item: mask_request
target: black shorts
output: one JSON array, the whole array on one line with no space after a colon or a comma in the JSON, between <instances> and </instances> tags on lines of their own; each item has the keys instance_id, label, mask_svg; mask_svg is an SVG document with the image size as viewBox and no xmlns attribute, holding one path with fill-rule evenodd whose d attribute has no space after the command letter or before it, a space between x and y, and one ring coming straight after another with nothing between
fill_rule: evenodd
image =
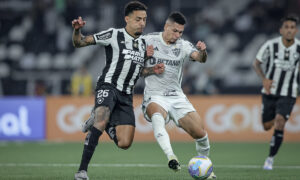
<instances>
[{"instance_id":1,"label":"black shorts","mask_svg":"<svg viewBox=\"0 0 300 180\"><path fill-rule=\"evenodd\" d=\"M284 120L288 120L293 109L293 107L296 101L296 98L284 96L279 96L269 95L263 94L262 97L263 106L262 107L262 119L263 123L268 122L274 119L276 115L277 114L283 115L282 116L286 119Z\"/></svg>"},{"instance_id":2,"label":"black shorts","mask_svg":"<svg viewBox=\"0 0 300 180\"><path fill-rule=\"evenodd\" d=\"M116 88L109 84L103 84L98 86L95 92L95 108L102 106L106 106L109 107L111 113L110 116L109 124L112 126L123 125L130 125L135 126L135 116L134 114L132 102L133 102L132 94L129 95L118 90Z\"/></svg>"}]
</instances>

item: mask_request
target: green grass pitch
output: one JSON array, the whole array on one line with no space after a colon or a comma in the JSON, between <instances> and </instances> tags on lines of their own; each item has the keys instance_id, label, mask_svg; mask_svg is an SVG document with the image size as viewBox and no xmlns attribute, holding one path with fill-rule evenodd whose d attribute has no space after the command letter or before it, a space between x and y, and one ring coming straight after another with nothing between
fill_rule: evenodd
<instances>
[{"instance_id":1,"label":"green grass pitch","mask_svg":"<svg viewBox=\"0 0 300 180\"><path fill-rule=\"evenodd\" d=\"M191 142L181 143L177 142L171 144L182 165L182 170L176 173L168 169L166 157L155 142L141 143L143 142L134 142L131 148L127 150L118 149L113 143L100 143L97 148L89 168L88 174L91 180L188 180L192 180L187 171L187 164L191 157L195 156L195 144ZM0 142L0 180L72 180L77 169L80 161L83 143L60 143L38 142L25 143L19 142ZM262 166L267 155L269 147L268 143L211 143L211 152L210 157L213 162L215 175L216 174L219 180L294 180L300 179L300 156L299 152L300 148L300 143L288 143L284 142L276 158L273 171L266 171L262 170Z\"/></svg>"}]
</instances>

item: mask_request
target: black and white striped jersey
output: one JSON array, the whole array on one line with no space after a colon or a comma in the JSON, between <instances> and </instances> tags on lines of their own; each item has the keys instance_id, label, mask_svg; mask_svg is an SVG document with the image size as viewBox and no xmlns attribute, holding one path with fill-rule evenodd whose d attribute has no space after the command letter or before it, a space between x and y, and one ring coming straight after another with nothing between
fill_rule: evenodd
<instances>
[{"instance_id":1,"label":"black and white striped jersey","mask_svg":"<svg viewBox=\"0 0 300 180\"><path fill-rule=\"evenodd\" d=\"M119 90L127 94L132 94L133 89L139 77L141 71L144 66L145 46L145 41L140 38L135 39L130 35L126 32L125 28L119 29L110 28L108 30L97 33L93 35L96 43L105 46L106 58L106 64L101 75L98 80L98 84L108 83L112 85Z\"/></svg>"},{"instance_id":2,"label":"black and white striped jersey","mask_svg":"<svg viewBox=\"0 0 300 180\"><path fill-rule=\"evenodd\" d=\"M282 42L282 36L275 38L268 41L264 44L262 46L259 50L256 56L256 59L265 64L265 75L267 79L274 80L271 89L271 94L281 96L297 97L298 88L299 82L299 67L300 41L296 38L293 45L287 48ZM262 94L266 92L263 87Z\"/></svg>"}]
</instances>

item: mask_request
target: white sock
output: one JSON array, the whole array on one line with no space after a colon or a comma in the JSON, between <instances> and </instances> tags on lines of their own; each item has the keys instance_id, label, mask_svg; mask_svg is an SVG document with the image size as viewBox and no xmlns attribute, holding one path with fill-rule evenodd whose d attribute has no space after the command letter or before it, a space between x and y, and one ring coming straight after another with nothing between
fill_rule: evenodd
<instances>
[{"instance_id":1,"label":"white sock","mask_svg":"<svg viewBox=\"0 0 300 180\"><path fill-rule=\"evenodd\" d=\"M196 150L199 156L200 155L207 156L208 158L210 149L209 141L207 133L204 137L196 140Z\"/></svg>"},{"instance_id":2,"label":"white sock","mask_svg":"<svg viewBox=\"0 0 300 180\"><path fill-rule=\"evenodd\" d=\"M154 131L154 135L157 141L161 148L164 152L168 158L169 160L173 157L175 156L176 157L173 152L171 145L169 136L165 128L165 121L163 117L160 113L154 113L152 116L151 121L152 119L152 126Z\"/></svg>"}]
</instances>

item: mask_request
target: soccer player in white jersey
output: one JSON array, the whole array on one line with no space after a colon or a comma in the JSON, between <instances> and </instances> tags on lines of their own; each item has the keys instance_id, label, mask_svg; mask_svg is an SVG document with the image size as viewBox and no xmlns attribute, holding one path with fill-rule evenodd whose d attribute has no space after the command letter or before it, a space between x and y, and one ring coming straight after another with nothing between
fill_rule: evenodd
<instances>
[{"instance_id":1,"label":"soccer player in white jersey","mask_svg":"<svg viewBox=\"0 0 300 180\"><path fill-rule=\"evenodd\" d=\"M274 125L274 133L271 139L269 155L265 161L263 169L268 170L273 170L273 160L279 149L282 143L284 135L284 128L286 123L289 118L296 100L297 95L298 93L300 44L299 40L295 38L297 31L298 18L294 16L287 16L282 19L280 30L280 36L270 40L263 44L256 55L256 59L253 64L253 66L256 72L261 79L263 84L262 93L262 122L264 130L268 132ZM261 64L265 65L265 70L263 71Z\"/></svg>"},{"instance_id":2,"label":"soccer player in white jersey","mask_svg":"<svg viewBox=\"0 0 300 180\"><path fill-rule=\"evenodd\" d=\"M146 67L152 67L163 62L165 66L165 70L162 74L156 75L147 75L149 69L144 69L142 73L145 77L145 85L143 107L145 118L152 123L155 138L168 159L168 167L176 171L180 170L180 165L178 160L172 149L169 136L165 128L165 124L170 120L173 120L177 126L185 130L196 142L196 150L198 154L208 156L210 148L208 136L202 124L200 117L181 89L181 82L182 78L184 61L187 60L197 61L201 63L206 62L207 57L206 46L204 42L198 41L195 48L193 44L181 38L183 33L186 21L184 15L179 12L172 12L167 19L164 28L164 32L155 33L151 33L142 37L145 39L148 47L147 51L152 51L150 59L146 60ZM212 174L211 178L216 176Z\"/></svg>"},{"instance_id":3,"label":"soccer player in white jersey","mask_svg":"<svg viewBox=\"0 0 300 180\"><path fill-rule=\"evenodd\" d=\"M134 86L144 66L144 62L146 49L145 42L140 37L146 24L146 20L147 16L146 11L147 7L143 4L137 1L131 1L125 7L125 15L126 27L120 29L110 28L109 30L100 32L93 35L83 36L79 30L86 24L81 17L72 21L73 33L73 43L75 47L83 47L97 44L105 47L106 57L106 64L101 75L98 79L97 86L95 92L95 106L92 114L93 120L88 122L89 128L84 130L84 132L88 131L84 145L80 166L74 178L76 180L88 180L87 171L89 163L95 151L100 136L105 130L114 141L119 148L128 149L131 145L133 140L135 128L135 120L132 103L132 94ZM162 73L163 67L159 65L151 69L152 73Z\"/></svg>"}]
</instances>

